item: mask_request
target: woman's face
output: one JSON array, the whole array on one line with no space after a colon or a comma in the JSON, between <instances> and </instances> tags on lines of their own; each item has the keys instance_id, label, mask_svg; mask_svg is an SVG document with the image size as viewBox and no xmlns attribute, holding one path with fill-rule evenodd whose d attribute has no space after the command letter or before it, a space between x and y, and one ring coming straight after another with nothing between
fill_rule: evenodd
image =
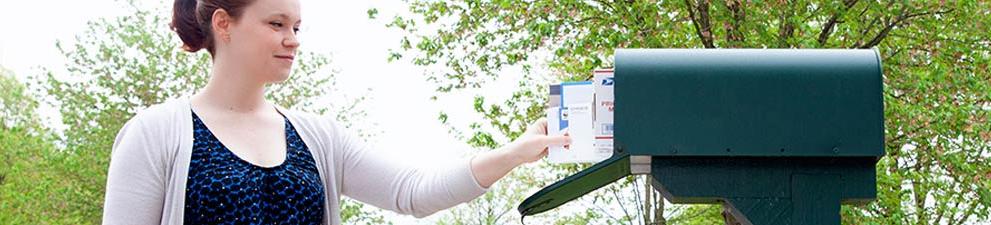
<instances>
[{"instance_id":1,"label":"woman's face","mask_svg":"<svg viewBox=\"0 0 991 225\"><path fill-rule=\"evenodd\" d=\"M300 8L298 0L257 0L244 8L242 15L236 21L232 21L229 32L230 38L226 48L226 57L230 57L235 62L253 74L260 76L255 78L262 82L269 83L281 82L287 79L290 73L299 44L296 35L301 22L300 15Z\"/></svg>"}]
</instances>

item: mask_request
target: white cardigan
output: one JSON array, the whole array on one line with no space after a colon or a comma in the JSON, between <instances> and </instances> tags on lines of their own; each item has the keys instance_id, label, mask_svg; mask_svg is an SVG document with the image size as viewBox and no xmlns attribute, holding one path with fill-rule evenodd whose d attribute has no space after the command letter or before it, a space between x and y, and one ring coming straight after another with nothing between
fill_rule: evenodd
<instances>
[{"instance_id":1,"label":"white cardigan","mask_svg":"<svg viewBox=\"0 0 991 225\"><path fill-rule=\"evenodd\" d=\"M442 170L421 170L390 161L379 153L366 148L360 139L337 124L332 117L284 109L277 106L293 125L311 152L323 183L325 194L325 209L324 224L340 224L340 194L345 195L362 202L400 213L423 217L473 199L486 192L486 188L481 187L470 170L470 159L461 160ZM128 121L119 132L114 142L108 175L104 207L103 224L182 224L187 176L193 143L193 132L190 102L188 96L152 106L140 112Z\"/></svg>"}]
</instances>

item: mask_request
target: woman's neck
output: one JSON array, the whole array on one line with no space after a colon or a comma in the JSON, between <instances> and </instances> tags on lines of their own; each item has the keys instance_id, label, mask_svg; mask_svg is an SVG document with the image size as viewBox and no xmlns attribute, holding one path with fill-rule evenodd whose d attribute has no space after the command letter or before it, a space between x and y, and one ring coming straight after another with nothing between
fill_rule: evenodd
<instances>
[{"instance_id":1,"label":"woman's neck","mask_svg":"<svg viewBox=\"0 0 991 225\"><path fill-rule=\"evenodd\" d=\"M204 104L214 110L219 110L231 113L235 113L252 114L274 109L270 105L265 99L265 83L260 81L250 74L234 71L224 67L220 64L215 64L213 68L212 73L206 87L201 90L201 92L193 96L194 100Z\"/></svg>"}]
</instances>

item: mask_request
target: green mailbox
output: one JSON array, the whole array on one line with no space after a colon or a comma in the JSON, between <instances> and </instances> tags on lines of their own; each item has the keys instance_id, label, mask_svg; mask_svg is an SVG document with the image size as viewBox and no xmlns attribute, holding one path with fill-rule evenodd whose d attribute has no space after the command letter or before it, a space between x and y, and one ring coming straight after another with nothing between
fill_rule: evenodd
<instances>
[{"instance_id":1,"label":"green mailbox","mask_svg":"<svg viewBox=\"0 0 991 225\"><path fill-rule=\"evenodd\" d=\"M615 108L614 153L612 157L542 189L522 202L518 209L523 216L547 211L628 175L647 174L653 176L654 186L672 203L722 203L733 218L744 224L840 224L840 204L865 203L876 198L876 163L884 154L884 132L881 61L875 50L724 49L622 49L615 52Z\"/></svg>"}]
</instances>

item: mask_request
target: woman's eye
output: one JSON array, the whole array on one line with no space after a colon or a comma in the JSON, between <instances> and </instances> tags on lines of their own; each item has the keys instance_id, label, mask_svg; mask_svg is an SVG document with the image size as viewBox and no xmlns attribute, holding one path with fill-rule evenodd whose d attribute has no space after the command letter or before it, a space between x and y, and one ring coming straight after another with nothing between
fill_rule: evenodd
<instances>
[{"instance_id":1,"label":"woman's eye","mask_svg":"<svg viewBox=\"0 0 991 225\"><path fill-rule=\"evenodd\" d=\"M284 25L283 24L279 22L270 22L271 25L275 27L280 28Z\"/></svg>"},{"instance_id":2,"label":"woman's eye","mask_svg":"<svg viewBox=\"0 0 991 225\"><path fill-rule=\"evenodd\" d=\"M294 33L297 33L301 30L297 27L294 27L293 29Z\"/></svg>"}]
</instances>

